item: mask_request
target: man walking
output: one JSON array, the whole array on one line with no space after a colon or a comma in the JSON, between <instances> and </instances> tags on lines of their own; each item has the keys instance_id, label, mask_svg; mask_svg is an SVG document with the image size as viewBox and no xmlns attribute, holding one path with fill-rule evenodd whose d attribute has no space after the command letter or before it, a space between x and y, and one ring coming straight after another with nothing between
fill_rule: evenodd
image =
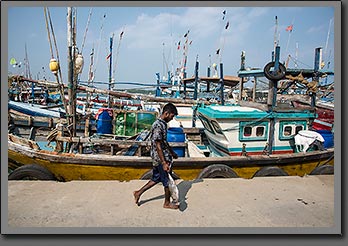
<instances>
[{"instance_id":1,"label":"man walking","mask_svg":"<svg viewBox=\"0 0 348 246\"><path fill-rule=\"evenodd\" d=\"M159 118L154 122L152 126L150 135L151 143L151 157L153 161L152 174L152 178L142 188L138 190L133 192L135 202L139 207L139 200L142 194L146 191L151 188L158 183L161 182L164 188L164 194L165 198L163 206L165 208L174 209L178 209L179 205L170 202L170 196L168 173L172 172L173 157L175 159L179 157L177 155L169 145L167 141L167 123L169 122L178 114L177 109L172 103L169 103L164 106L161 114Z\"/></svg>"}]
</instances>

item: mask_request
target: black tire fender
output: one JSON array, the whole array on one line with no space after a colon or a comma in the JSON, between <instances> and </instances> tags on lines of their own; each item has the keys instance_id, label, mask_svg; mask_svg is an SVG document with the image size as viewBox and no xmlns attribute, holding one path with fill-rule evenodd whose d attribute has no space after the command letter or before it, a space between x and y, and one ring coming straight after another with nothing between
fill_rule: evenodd
<instances>
[{"instance_id":1,"label":"black tire fender","mask_svg":"<svg viewBox=\"0 0 348 246\"><path fill-rule=\"evenodd\" d=\"M150 180L152 176L152 169L149 170L142 175L140 179L143 180ZM172 172L172 176L174 180L180 179L180 178L173 170Z\"/></svg>"},{"instance_id":2,"label":"black tire fender","mask_svg":"<svg viewBox=\"0 0 348 246\"><path fill-rule=\"evenodd\" d=\"M55 176L48 170L44 167L36 164L28 164L30 165L25 165L17 168L8 176L8 180L26 180L24 179L33 180L56 180Z\"/></svg>"},{"instance_id":3,"label":"black tire fender","mask_svg":"<svg viewBox=\"0 0 348 246\"><path fill-rule=\"evenodd\" d=\"M322 165L317 167L309 174L312 175L329 175L334 174L334 166L330 165Z\"/></svg>"},{"instance_id":4,"label":"black tire fender","mask_svg":"<svg viewBox=\"0 0 348 246\"><path fill-rule=\"evenodd\" d=\"M286 69L284 65L280 63L279 64L279 70L277 71L271 71L271 68L275 66L275 62L269 62L264 68L264 73L266 78L270 80L280 80L284 78L286 73Z\"/></svg>"},{"instance_id":5,"label":"black tire fender","mask_svg":"<svg viewBox=\"0 0 348 246\"><path fill-rule=\"evenodd\" d=\"M197 178L197 179L210 178L238 178L238 176L229 166L221 164L215 164L206 167L201 171Z\"/></svg>"},{"instance_id":6,"label":"black tire fender","mask_svg":"<svg viewBox=\"0 0 348 246\"><path fill-rule=\"evenodd\" d=\"M256 172L253 177L258 177L275 176L288 176L288 174L282 169L278 167L272 166L266 166L268 167L263 167Z\"/></svg>"}]
</instances>

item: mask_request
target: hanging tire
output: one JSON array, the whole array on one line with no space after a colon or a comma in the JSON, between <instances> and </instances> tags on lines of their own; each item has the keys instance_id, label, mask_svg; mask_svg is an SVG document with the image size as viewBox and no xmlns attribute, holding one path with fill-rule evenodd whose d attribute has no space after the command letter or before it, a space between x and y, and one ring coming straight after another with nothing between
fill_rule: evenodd
<instances>
[{"instance_id":1,"label":"hanging tire","mask_svg":"<svg viewBox=\"0 0 348 246\"><path fill-rule=\"evenodd\" d=\"M268 167L264 167L260 169L255 173L253 177L259 177L276 176L288 176L288 174L282 169L278 167L270 166Z\"/></svg>"},{"instance_id":2,"label":"hanging tire","mask_svg":"<svg viewBox=\"0 0 348 246\"><path fill-rule=\"evenodd\" d=\"M309 174L312 175L330 175L334 174L334 166L330 165L324 165L317 167Z\"/></svg>"},{"instance_id":3,"label":"hanging tire","mask_svg":"<svg viewBox=\"0 0 348 246\"><path fill-rule=\"evenodd\" d=\"M152 169L149 170L142 175L140 179L143 180L150 180L152 177ZM180 179L180 178L173 170L172 172L172 176L174 180Z\"/></svg>"},{"instance_id":4,"label":"hanging tire","mask_svg":"<svg viewBox=\"0 0 348 246\"><path fill-rule=\"evenodd\" d=\"M238 175L228 166L221 164L215 164L206 167L201 171L197 178L197 179L210 178L238 178Z\"/></svg>"},{"instance_id":5,"label":"hanging tire","mask_svg":"<svg viewBox=\"0 0 348 246\"><path fill-rule=\"evenodd\" d=\"M279 64L279 70L277 71L271 71L271 68L275 66L275 62L269 62L264 68L264 73L266 78L270 80L280 80L284 78L286 73L286 69L284 65L280 63Z\"/></svg>"},{"instance_id":6,"label":"hanging tire","mask_svg":"<svg viewBox=\"0 0 348 246\"><path fill-rule=\"evenodd\" d=\"M16 169L8 176L8 180L56 180L55 176L48 170L44 167L39 165L33 164L29 165L25 165L20 167Z\"/></svg>"}]
</instances>

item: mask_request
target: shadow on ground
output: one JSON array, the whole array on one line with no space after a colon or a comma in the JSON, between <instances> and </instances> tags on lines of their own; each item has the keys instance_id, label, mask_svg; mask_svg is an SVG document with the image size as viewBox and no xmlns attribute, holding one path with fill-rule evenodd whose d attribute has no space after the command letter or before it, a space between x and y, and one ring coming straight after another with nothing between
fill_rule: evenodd
<instances>
[{"instance_id":1,"label":"shadow on ground","mask_svg":"<svg viewBox=\"0 0 348 246\"><path fill-rule=\"evenodd\" d=\"M188 192L191 188L194 183L204 182L203 181L202 179L195 179L197 180L186 181L182 181L178 184L177 185L179 192L179 201L180 203L179 210L183 212L183 211L187 209L187 204L186 200L187 200L186 196ZM141 205L151 201L162 199L164 199L164 195L161 195L154 197L144 200L140 200L138 204L138 206L142 206Z\"/></svg>"},{"instance_id":2,"label":"shadow on ground","mask_svg":"<svg viewBox=\"0 0 348 246\"><path fill-rule=\"evenodd\" d=\"M180 203L179 210L183 212L184 211L187 209L187 204L186 200L187 200L186 196L188 192L191 188L194 183L204 182L203 181L202 179L195 179L197 180L186 181L182 181L178 184L177 185L179 192L179 199Z\"/></svg>"}]
</instances>

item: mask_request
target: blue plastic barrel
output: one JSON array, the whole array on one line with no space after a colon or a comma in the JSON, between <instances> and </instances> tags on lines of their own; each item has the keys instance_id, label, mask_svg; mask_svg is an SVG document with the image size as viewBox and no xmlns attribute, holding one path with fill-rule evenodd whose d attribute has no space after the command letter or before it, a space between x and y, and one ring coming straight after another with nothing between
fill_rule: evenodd
<instances>
[{"instance_id":1,"label":"blue plastic barrel","mask_svg":"<svg viewBox=\"0 0 348 246\"><path fill-rule=\"evenodd\" d=\"M334 137L333 133L329 130L318 130L315 132L318 132L323 137L325 141L324 142L324 148L330 148L334 146Z\"/></svg>"},{"instance_id":2,"label":"blue plastic barrel","mask_svg":"<svg viewBox=\"0 0 348 246\"><path fill-rule=\"evenodd\" d=\"M111 109L105 108L99 110L102 111L98 114L97 125L97 133L102 134L112 134L112 127L113 129L112 123L112 119L113 119L112 115L112 111L109 110Z\"/></svg>"},{"instance_id":3,"label":"blue plastic barrel","mask_svg":"<svg viewBox=\"0 0 348 246\"><path fill-rule=\"evenodd\" d=\"M167 141L170 142L180 142L184 143L185 141L185 134L182 127L172 127L167 129ZM185 155L185 147L173 147L174 152L180 157L184 157Z\"/></svg>"}]
</instances>

